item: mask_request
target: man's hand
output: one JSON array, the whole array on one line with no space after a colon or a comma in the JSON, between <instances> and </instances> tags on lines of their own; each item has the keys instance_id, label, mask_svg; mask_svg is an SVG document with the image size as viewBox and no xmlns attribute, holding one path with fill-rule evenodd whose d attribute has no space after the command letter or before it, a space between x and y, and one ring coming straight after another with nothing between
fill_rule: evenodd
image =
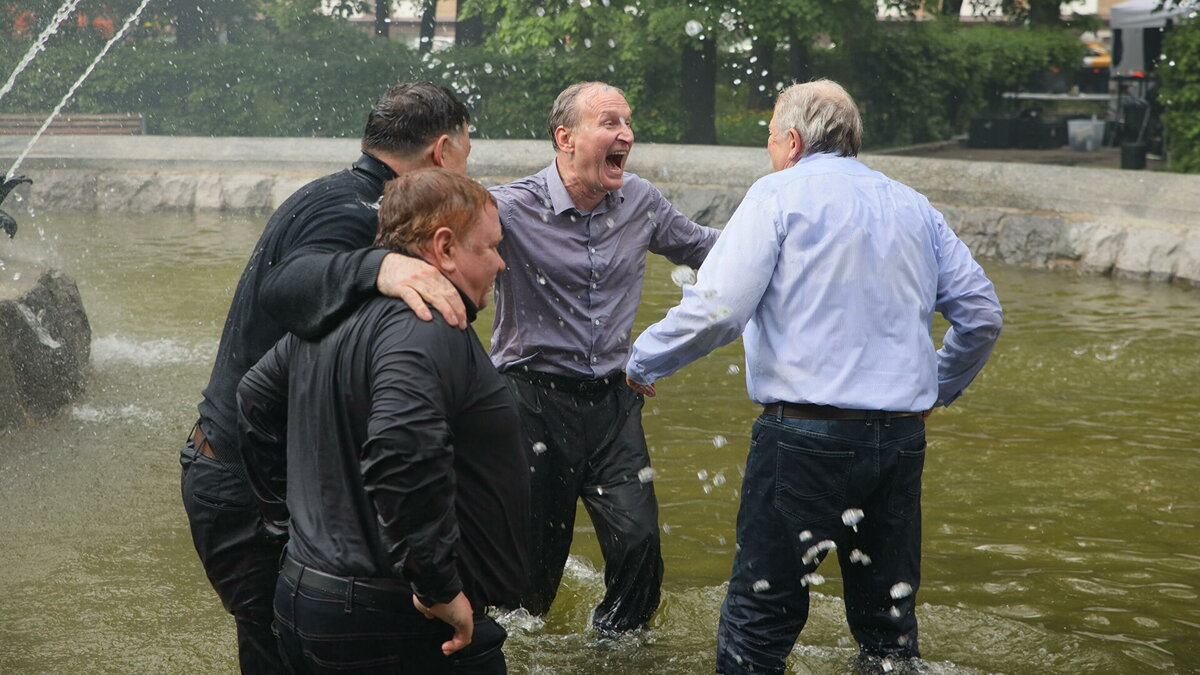
<instances>
[{"instance_id":1,"label":"man's hand","mask_svg":"<svg viewBox=\"0 0 1200 675\"><path fill-rule=\"evenodd\" d=\"M653 383L646 385L639 384L635 382L627 376L626 381L628 386L644 396L652 398L656 396L655 383Z\"/></svg>"},{"instance_id":2,"label":"man's hand","mask_svg":"<svg viewBox=\"0 0 1200 675\"><path fill-rule=\"evenodd\" d=\"M396 253L389 253L383 260L377 278L377 287L380 293L386 296L402 299L422 321L430 321L433 317L428 305L432 305L449 323L463 329L467 328L466 311L458 291L436 268L419 259Z\"/></svg>"},{"instance_id":3,"label":"man's hand","mask_svg":"<svg viewBox=\"0 0 1200 675\"><path fill-rule=\"evenodd\" d=\"M439 603L427 608L414 594L412 599L414 606L428 619L438 619L450 625L455 630L452 638L441 646L442 652L448 656L470 644L473 638L473 611L469 601L461 591L457 596L448 603Z\"/></svg>"}]
</instances>

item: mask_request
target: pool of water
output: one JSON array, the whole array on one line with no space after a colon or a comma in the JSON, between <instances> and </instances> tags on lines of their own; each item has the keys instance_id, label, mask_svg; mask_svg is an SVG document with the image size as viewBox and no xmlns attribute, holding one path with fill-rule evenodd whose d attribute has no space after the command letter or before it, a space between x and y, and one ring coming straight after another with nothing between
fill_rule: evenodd
<instances>
[{"instance_id":1,"label":"pool of water","mask_svg":"<svg viewBox=\"0 0 1200 675\"><path fill-rule=\"evenodd\" d=\"M923 651L933 673L1200 673L1200 496L1200 291L1158 284L1039 272L986 263L1006 310L1006 329L992 361L960 402L931 418L924 498L925 558L919 604ZM265 218L202 216L104 216L64 213L23 218L17 240L0 242L0 257L39 258L77 278L95 337L88 392L56 418L32 427L0 431L0 673L232 673L236 665L232 623L208 586L189 539L178 490L177 448L191 426L234 285ZM577 521L576 543L558 603L544 623L508 617L510 671L517 674L626 672L688 675L712 671L717 616L732 558L733 530L748 432L757 408L746 399L741 344L736 342L659 384L659 397L647 403L645 423L656 473L666 569L663 605L648 635L621 643L600 642L586 633L588 613L603 591L600 555L585 513ZM842 673L855 649L843 619L837 562L830 558L819 571L829 580L816 589L812 617L789 663L792 673ZM653 258L637 328L660 317L680 297L667 262ZM477 326L486 337L490 314Z\"/></svg>"}]
</instances>

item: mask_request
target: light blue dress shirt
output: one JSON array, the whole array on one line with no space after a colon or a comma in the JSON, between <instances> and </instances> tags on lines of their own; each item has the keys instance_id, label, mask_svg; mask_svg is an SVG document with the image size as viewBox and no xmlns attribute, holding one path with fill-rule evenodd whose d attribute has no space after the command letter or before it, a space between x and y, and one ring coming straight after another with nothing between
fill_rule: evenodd
<instances>
[{"instance_id":1,"label":"light blue dress shirt","mask_svg":"<svg viewBox=\"0 0 1200 675\"><path fill-rule=\"evenodd\" d=\"M685 288L682 302L635 340L626 372L633 381L648 385L744 334L749 398L761 404L784 402L823 404L852 409L921 411L952 402L983 368L1001 331L1002 313L992 284L938 211L918 192L866 167L855 158L814 153L792 167L761 178L752 186L697 274L697 284ZM937 351L930 333L933 311L941 313L951 325Z\"/></svg>"}]
</instances>

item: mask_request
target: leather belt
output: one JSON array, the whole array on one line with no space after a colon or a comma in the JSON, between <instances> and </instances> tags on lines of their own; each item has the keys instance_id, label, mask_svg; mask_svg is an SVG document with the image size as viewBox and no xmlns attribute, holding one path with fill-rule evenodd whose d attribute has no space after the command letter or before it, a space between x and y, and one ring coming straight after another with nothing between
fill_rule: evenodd
<instances>
[{"instance_id":1,"label":"leather belt","mask_svg":"<svg viewBox=\"0 0 1200 675\"><path fill-rule=\"evenodd\" d=\"M217 459L212 447L204 433L197 423L194 427L189 439L197 452L202 455L211 459Z\"/></svg>"},{"instance_id":2,"label":"leather belt","mask_svg":"<svg viewBox=\"0 0 1200 675\"><path fill-rule=\"evenodd\" d=\"M303 565L295 560L289 555L285 555L280 574L298 587L323 592L344 598L348 604L353 603L367 604L378 608L404 612L418 613L412 602L413 591L407 582L399 579L359 579L334 575Z\"/></svg>"},{"instance_id":3,"label":"leather belt","mask_svg":"<svg viewBox=\"0 0 1200 675\"><path fill-rule=\"evenodd\" d=\"M615 371L601 378L591 379L577 378L529 370L518 367L505 371L505 374L542 387L572 394L592 395L610 390L619 384L625 384L625 375L623 371Z\"/></svg>"},{"instance_id":4,"label":"leather belt","mask_svg":"<svg viewBox=\"0 0 1200 675\"><path fill-rule=\"evenodd\" d=\"M908 411L893 411L846 409L833 406L803 403L795 403L782 402L764 405L764 415L801 419L832 420L885 420L893 418L914 417L921 413Z\"/></svg>"}]
</instances>

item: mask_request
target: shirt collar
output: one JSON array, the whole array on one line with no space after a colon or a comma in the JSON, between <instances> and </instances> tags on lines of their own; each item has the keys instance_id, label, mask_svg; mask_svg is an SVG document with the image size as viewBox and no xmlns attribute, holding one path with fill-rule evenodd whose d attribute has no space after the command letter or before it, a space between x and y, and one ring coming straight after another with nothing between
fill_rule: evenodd
<instances>
[{"instance_id":1,"label":"shirt collar","mask_svg":"<svg viewBox=\"0 0 1200 675\"><path fill-rule=\"evenodd\" d=\"M388 165L378 158L364 151L361 156L353 163L353 170L364 172L381 183L385 183L398 175L388 166Z\"/></svg>"},{"instance_id":2,"label":"shirt collar","mask_svg":"<svg viewBox=\"0 0 1200 675\"><path fill-rule=\"evenodd\" d=\"M455 287L459 294L467 314L468 323L473 323L477 316L479 309L471 299L459 288L455 284ZM424 259L420 256L404 250L396 250L395 252L408 257L424 261Z\"/></svg>"},{"instance_id":3,"label":"shirt collar","mask_svg":"<svg viewBox=\"0 0 1200 675\"><path fill-rule=\"evenodd\" d=\"M556 215L562 215L570 210L582 215L584 213L576 207L563 182L557 168L556 158L542 173L545 179L547 192L550 199L550 207ZM616 204L625 201L621 188L607 194L596 207L589 212L593 214L606 212Z\"/></svg>"}]
</instances>

